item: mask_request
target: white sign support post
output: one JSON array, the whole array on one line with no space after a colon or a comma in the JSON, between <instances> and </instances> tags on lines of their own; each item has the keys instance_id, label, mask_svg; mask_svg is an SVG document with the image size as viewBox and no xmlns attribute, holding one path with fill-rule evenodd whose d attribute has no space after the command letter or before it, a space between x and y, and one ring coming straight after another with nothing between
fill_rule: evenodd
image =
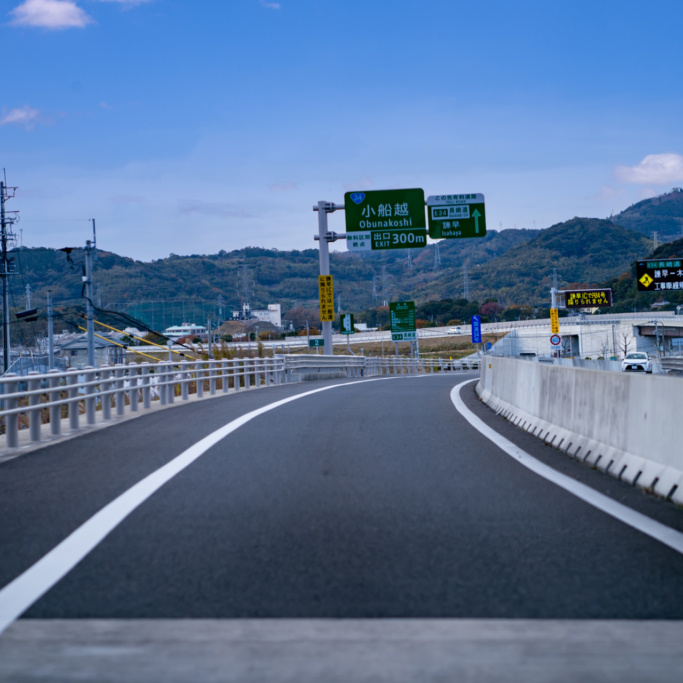
<instances>
[{"instance_id":1,"label":"white sign support post","mask_svg":"<svg viewBox=\"0 0 683 683\"><path fill-rule=\"evenodd\" d=\"M345 238L346 234L339 234L332 232L328 232L327 214L339 209L344 209L344 205L337 205L331 202L319 201L317 205L313 207L313 210L318 212L318 225L319 229L318 233L315 237L319 242L320 275L330 275L329 252L329 242L333 242L340 238ZM323 355L333 355L332 330L332 321L322 321L322 333L324 344Z\"/></svg>"}]
</instances>

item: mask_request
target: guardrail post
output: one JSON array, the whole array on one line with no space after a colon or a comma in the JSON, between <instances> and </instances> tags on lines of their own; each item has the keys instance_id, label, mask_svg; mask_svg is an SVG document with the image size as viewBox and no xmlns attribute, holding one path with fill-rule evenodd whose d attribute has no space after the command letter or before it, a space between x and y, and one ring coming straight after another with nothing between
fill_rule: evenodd
<instances>
[{"instance_id":1,"label":"guardrail post","mask_svg":"<svg viewBox=\"0 0 683 683\"><path fill-rule=\"evenodd\" d=\"M125 396L123 374L124 376L124 366L121 364L116 364L114 369L115 381L115 395L116 415L119 417L125 415Z\"/></svg>"},{"instance_id":2,"label":"guardrail post","mask_svg":"<svg viewBox=\"0 0 683 683\"><path fill-rule=\"evenodd\" d=\"M266 358L264 362L265 362L266 374L266 386L270 386L273 382L273 358Z\"/></svg>"},{"instance_id":3,"label":"guardrail post","mask_svg":"<svg viewBox=\"0 0 683 683\"><path fill-rule=\"evenodd\" d=\"M185 360L180 365L181 399L186 402L189 398L189 379L188 364Z\"/></svg>"},{"instance_id":4,"label":"guardrail post","mask_svg":"<svg viewBox=\"0 0 683 683\"><path fill-rule=\"evenodd\" d=\"M78 397L78 390L77 386L78 382L78 377L77 373L73 373L67 376L68 392L68 396L70 400L68 405L69 423L69 427L71 431L78 431L79 427L79 401L73 399Z\"/></svg>"},{"instance_id":5,"label":"guardrail post","mask_svg":"<svg viewBox=\"0 0 683 683\"><path fill-rule=\"evenodd\" d=\"M102 418L105 422L111 420L111 404L112 398L110 393L108 393L112 387L112 383L110 379L112 373L107 365L100 367L100 395L102 410Z\"/></svg>"},{"instance_id":6,"label":"guardrail post","mask_svg":"<svg viewBox=\"0 0 683 683\"><path fill-rule=\"evenodd\" d=\"M199 361L195 363L196 389L196 393L198 398L202 398L204 394L204 385L203 387L204 372L203 363Z\"/></svg>"},{"instance_id":7,"label":"guardrail post","mask_svg":"<svg viewBox=\"0 0 683 683\"><path fill-rule=\"evenodd\" d=\"M61 405L52 405L49 410L50 428L51 436L58 436L61 432ZM48 381L48 385L50 389L49 400L51 403L59 401L60 396L60 392L58 388L60 385L60 378L53 375L59 374L59 370L55 369L52 369L47 373L54 376L49 377Z\"/></svg>"},{"instance_id":8,"label":"guardrail post","mask_svg":"<svg viewBox=\"0 0 683 683\"><path fill-rule=\"evenodd\" d=\"M6 437L6 444L8 448L16 448L19 444L18 415L13 413L4 417ZM14 373L7 373L4 377L9 380L4 384L5 394L13 394L17 392L18 382L13 379L18 376ZM16 397L4 399L5 410L12 410L18 408L18 399Z\"/></svg>"},{"instance_id":9,"label":"guardrail post","mask_svg":"<svg viewBox=\"0 0 683 683\"><path fill-rule=\"evenodd\" d=\"M209 374L209 391L211 396L214 396L216 393L216 369L217 361L208 360Z\"/></svg>"},{"instance_id":10,"label":"guardrail post","mask_svg":"<svg viewBox=\"0 0 683 683\"><path fill-rule=\"evenodd\" d=\"M150 365L147 361L141 364L142 386L143 409L148 410L151 408L151 387L150 383L151 379L150 374Z\"/></svg>"},{"instance_id":11,"label":"guardrail post","mask_svg":"<svg viewBox=\"0 0 683 683\"><path fill-rule=\"evenodd\" d=\"M131 412L138 412L138 375L139 369L137 365L129 365L129 371L128 375L129 383L129 400Z\"/></svg>"},{"instance_id":12,"label":"guardrail post","mask_svg":"<svg viewBox=\"0 0 683 683\"><path fill-rule=\"evenodd\" d=\"M254 366L253 359L249 358L244 358L244 364L245 370L244 381L245 389L250 389L253 384L253 374Z\"/></svg>"},{"instance_id":13,"label":"guardrail post","mask_svg":"<svg viewBox=\"0 0 683 683\"><path fill-rule=\"evenodd\" d=\"M240 360L236 359L232 361L232 365L234 384L234 390L239 391L241 387L243 369L243 365L244 364L240 365Z\"/></svg>"},{"instance_id":14,"label":"guardrail post","mask_svg":"<svg viewBox=\"0 0 683 683\"><path fill-rule=\"evenodd\" d=\"M86 421L87 425L94 425L96 420L96 407L95 386L85 386L85 393ZM92 366L86 366L84 369L84 374L86 385L88 385L95 380L95 368Z\"/></svg>"},{"instance_id":15,"label":"guardrail post","mask_svg":"<svg viewBox=\"0 0 683 683\"><path fill-rule=\"evenodd\" d=\"M175 399L175 383L174 370L173 363L168 362L167 365L167 376L166 378L168 382L167 389L167 404L173 404ZM182 382L182 372L180 375L180 381ZM181 385L181 392L182 390L182 384Z\"/></svg>"},{"instance_id":16,"label":"guardrail post","mask_svg":"<svg viewBox=\"0 0 683 683\"><path fill-rule=\"evenodd\" d=\"M165 362L162 362L157 365L157 369L156 373L158 386L160 405L166 405L167 403L166 371L166 366Z\"/></svg>"},{"instance_id":17,"label":"guardrail post","mask_svg":"<svg viewBox=\"0 0 683 683\"><path fill-rule=\"evenodd\" d=\"M29 399L29 432L31 442L39 442L41 439L41 412L40 405L40 394L30 394ZM39 375L38 371L32 371L28 373L28 390L32 391L40 389L40 381L30 377Z\"/></svg>"},{"instance_id":18,"label":"guardrail post","mask_svg":"<svg viewBox=\"0 0 683 683\"><path fill-rule=\"evenodd\" d=\"M222 383L222 389L223 393L227 393L229 390L229 362L226 358L220 362Z\"/></svg>"}]
</instances>

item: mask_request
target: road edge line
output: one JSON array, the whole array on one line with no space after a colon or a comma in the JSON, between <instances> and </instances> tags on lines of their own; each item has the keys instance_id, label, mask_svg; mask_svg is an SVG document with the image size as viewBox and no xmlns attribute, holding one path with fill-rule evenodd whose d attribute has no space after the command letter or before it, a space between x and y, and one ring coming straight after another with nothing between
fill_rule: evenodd
<instances>
[{"instance_id":1,"label":"road edge line","mask_svg":"<svg viewBox=\"0 0 683 683\"><path fill-rule=\"evenodd\" d=\"M474 428L508 455L530 470L592 506L674 550L683 555L683 533L678 531L624 505L580 482L555 470L541 462L487 425L466 406L460 394L460 390L477 378L459 383L451 390L450 397L457 412Z\"/></svg>"}]
</instances>

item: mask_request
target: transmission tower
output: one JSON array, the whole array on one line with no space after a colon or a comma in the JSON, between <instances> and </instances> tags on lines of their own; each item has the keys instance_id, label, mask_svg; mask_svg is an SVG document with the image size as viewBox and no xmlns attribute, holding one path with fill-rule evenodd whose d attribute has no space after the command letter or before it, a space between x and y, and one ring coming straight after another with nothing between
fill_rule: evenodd
<instances>
[{"instance_id":1,"label":"transmission tower","mask_svg":"<svg viewBox=\"0 0 683 683\"><path fill-rule=\"evenodd\" d=\"M408 250L408 252L406 262L406 267L408 270L412 270L413 266L411 251L412 250Z\"/></svg>"},{"instance_id":2,"label":"transmission tower","mask_svg":"<svg viewBox=\"0 0 683 683\"><path fill-rule=\"evenodd\" d=\"M386 266L382 266L382 292L383 306L387 306L389 302L388 283L388 276L386 270Z\"/></svg>"},{"instance_id":3,"label":"transmission tower","mask_svg":"<svg viewBox=\"0 0 683 683\"><path fill-rule=\"evenodd\" d=\"M14 274L12 260L8 255L8 243L16 237L11 231L13 225L18 219L18 211L6 212L5 205L8 200L14 197L17 187L7 187L6 178L0 182L0 240L1 244L0 263L0 276L2 280L3 331L3 362L4 372L8 372L10 356L10 332L9 297L9 284L8 279L10 275Z\"/></svg>"},{"instance_id":4,"label":"transmission tower","mask_svg":"<svg viewBox=\"0 0 683 683\"><path fill-rule=\"evenodd\" d=\"M470 299L469 276L468 269L468 265L466 262L463 267L464 292L464 297L468 302Z\"/></svg>"},{"instance_id":5,"label":"transmission tower","mask_svg":"<svg viewBox=\"0 0 683 683\"><path fill-rule=\"evenodd\" d=\"M240 315L240 319L247 319L251 318L250 299L251 280L249 270L247 265L245 262L240 268L238 279L238 290L240 297L241 308Z\"/></svg>"},{"instance_id":6,"label":"transmission tower","mask_svg":"<svg viewBox=\"0 0 683 683\"><path fill-rule=\"evenodd\" d=\"M376 307L378 297L377 280L377 278L375 274L373 274L372 287L372 291L373 303Z\"/></svg>"},{"instance_id":7,"label":"transmission tower","mask_svg":"<svg viewBox=\"0 0 683 683\"><path fill-rule=\"evenodd\" d=\"M658 232L656 231L654 232L653 233L653 251L654 251L658 248L659 244Z\"/></svg>"},{"instance_id":8,"label":"transmission tower","mask_svg":"<svg viewBox=\"0 0 683 683\"><path fill-rule=\"evenodd\" d=\"M434 246L434 271L438 272L441 268L441 264L440 249L438 241Z\"/></svg>"}]
</instances>

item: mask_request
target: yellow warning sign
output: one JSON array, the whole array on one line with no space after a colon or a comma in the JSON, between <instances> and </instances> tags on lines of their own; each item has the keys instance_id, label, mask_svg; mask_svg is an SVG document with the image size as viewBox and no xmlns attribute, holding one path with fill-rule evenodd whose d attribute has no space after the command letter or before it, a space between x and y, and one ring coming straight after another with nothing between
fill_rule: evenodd
<instances>
[{"instance_id":1,"label":"yellow warning sign","mask_svg":"<svg viewBox=\"0 0 683 683\"><path fill-rule=\"evenodd\" d=\"M333 284L332 275L319 275L319 292L320 310L321 322L327 322L334 321L335 317L334 307Z\"/></svg>"},{"instance_id":2,"label":"yellow warning sign","mask_svg":"<svg viewBox=\"0 0 683 683\"><path fill-rule=\"evenodd\" d=\"M651 278L649 274L646 273L640 278L639 282L643 284L644 287L649 287L654 281L652 277Z\"/></svg>"},{"instance_id":3,"label":"yellow warning sign","mask_svg":"<svg viewBox=\"0 0 683 683\"><path fill-rule=\"evenodd\" d=\"M551 334L559 334L559 316L558 309L552 308L550 310Z\"/></svg>"}]
</instances>

